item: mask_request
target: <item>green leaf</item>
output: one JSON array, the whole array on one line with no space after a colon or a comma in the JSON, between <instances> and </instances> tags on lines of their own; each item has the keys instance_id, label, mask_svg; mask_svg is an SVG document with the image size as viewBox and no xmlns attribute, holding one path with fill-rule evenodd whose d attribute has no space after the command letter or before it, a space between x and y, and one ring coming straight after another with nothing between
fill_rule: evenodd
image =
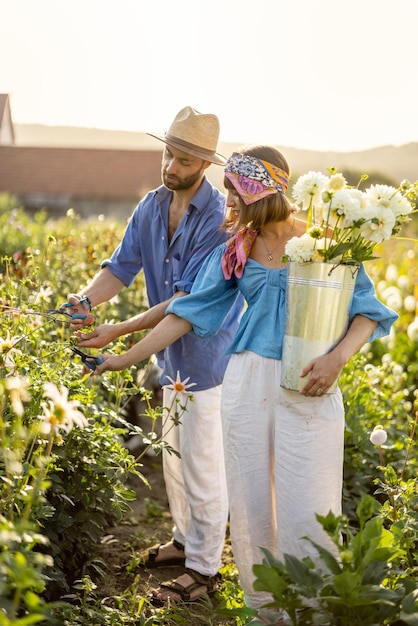
<instances>
[{"instance_id":1,"label":"green leaf","mask_svg":"<svg viewBox=\"0 0 418 626\"><path fill-rule=\"evenodd\" d=\"M315 542L307 537L305 539L309 540L311 544L315 547L319 554L326 567L334 574L338 574L343 570L339 562L332 553L319 544Z\"/></svg>"},{"instance_id":2,"label":"green leaf","mask_svg":"<svg viewBox=\"0 0 418 626\"><path fill-rule=\"evenodd\" d=\"M303 594L309 597L315 597L323 582L321 574L310 567L305 562L298 559L292 555L285 555L284 557L287 570L292 579L298 586L303 588Z\"/></svg>"},{"instance_id":3,"label":"green leaf","mask_svg":"<svg viewBox=\"0 0 418 626\"><path fill-rule=\"evenodd\" d=\"M253 586L256 591L264 591L272 593L276 598L280 596L287 587L288 584L284 577L275 569L267 565L259 564L255 564L253 567L253 572L256 577L256 579Z\"/></svg>"}]
</instances>

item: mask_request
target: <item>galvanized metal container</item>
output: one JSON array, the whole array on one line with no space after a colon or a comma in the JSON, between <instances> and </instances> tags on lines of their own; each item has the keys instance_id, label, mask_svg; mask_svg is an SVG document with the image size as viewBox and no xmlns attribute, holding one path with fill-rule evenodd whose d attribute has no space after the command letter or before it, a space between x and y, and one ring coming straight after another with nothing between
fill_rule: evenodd
<instances>
[{"instance_id":1,"label":"galvanized metal container","mask_svg":"<svg viewBox=\"0 0 418 626\"><path fill-rule=\"evenodd\" d=\"M307 379L299 377L304 366L314 358L328 352L342 337L347 330L349 305L353 294L357 268L353 266L319 262L309 263L300 263L290 262L287 281L287 326L283 346L281 386L298 391L305 385ZM337 382L326 392L333 393L337 387Z\"/></svg>"}]
</instances>

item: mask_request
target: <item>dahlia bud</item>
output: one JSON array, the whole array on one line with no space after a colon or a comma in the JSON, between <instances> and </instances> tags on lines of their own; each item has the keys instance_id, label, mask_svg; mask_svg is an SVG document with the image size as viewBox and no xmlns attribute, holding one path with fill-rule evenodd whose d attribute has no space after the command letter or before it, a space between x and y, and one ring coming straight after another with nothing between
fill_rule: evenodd
<instances>
[{"instance_id":1,"label":"dahlia bud","mask_svg":"<svg viewBox=\"0 0 418 626\"><path fill-rule=\"evenodd\" d=\"M370 436L370 440L373 445L379 446L385 443L387 439L387 433L383 428L381 425L377 425L372 432Z\"/></svg>"}]
</instances>

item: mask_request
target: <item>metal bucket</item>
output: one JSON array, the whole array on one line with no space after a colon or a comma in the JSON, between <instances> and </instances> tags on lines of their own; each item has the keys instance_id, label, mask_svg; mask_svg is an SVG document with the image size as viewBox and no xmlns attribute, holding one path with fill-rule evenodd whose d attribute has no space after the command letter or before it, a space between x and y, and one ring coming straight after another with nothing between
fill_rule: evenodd
<instances>
[{"instance_id":1,"label":"metal bucket","mask_svg":"<svg viewBox=\"0 0 418 626\"><path fill-rule=\"evenodd\" d=\"M287 281L287 326L283 344L281 387L298 391L305 385L307 378L300 378L301 371L312 359L330 351L344 335L347 329L349 308L353 293L358 266L336 265L329 263L300 263L290 262ZM327 392L334 393L337 386L337 380Z\"/></svg>"}]
</instances>

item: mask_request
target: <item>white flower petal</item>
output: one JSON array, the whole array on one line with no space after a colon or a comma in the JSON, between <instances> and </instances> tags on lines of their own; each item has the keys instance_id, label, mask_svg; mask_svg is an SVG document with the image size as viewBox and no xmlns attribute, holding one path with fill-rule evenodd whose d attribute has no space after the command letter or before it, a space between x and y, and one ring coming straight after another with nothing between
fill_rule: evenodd
<instances>
[{"instance_id":1,"label":"white flower petal","mask_svg":"<svg viewBox=\"0 0 418 626\"><path fill-rule=\"evenodd\" d=\"M302 205L302 210L308 210L311 201L315 204L320 202L321 196L323 191L327 186L329 182L329 178L321 173L319 172L310 171L306 174L299 177L292 190L292 197L298 205Z\"/></svg>"}]
</instances>

